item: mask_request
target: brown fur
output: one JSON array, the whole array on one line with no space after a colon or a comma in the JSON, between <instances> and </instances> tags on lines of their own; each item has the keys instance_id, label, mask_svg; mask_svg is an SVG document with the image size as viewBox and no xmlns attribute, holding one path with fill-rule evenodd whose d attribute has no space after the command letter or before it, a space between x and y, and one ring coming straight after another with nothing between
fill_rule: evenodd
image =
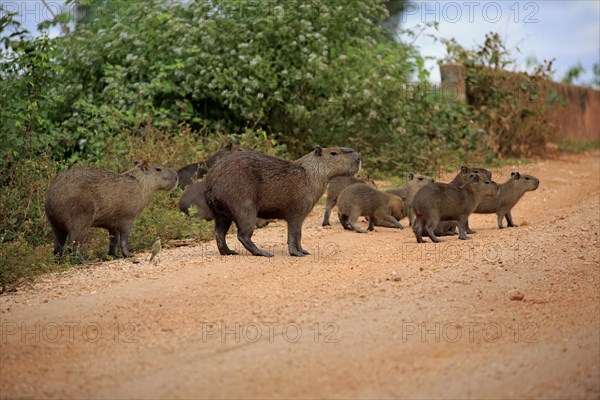
<instances>
[{"instance_id":1,"label":"brown fur","mask_svg":"<svg viewBox=\"0 0 600 400\"><path fill-rule=\"evenodd\" d=\"M256 256L273 256L271 254L258 248L251 239L257 217L268 219L273 218L286 220L288 224L288 249L291 256L302 256L309 253L301 248L301 230L303 221L323 194L330 180L338 176L352 176L360 170L360 156L350 149L337 147L325 148L318 148L294 162L290 162L252 151L237 152L217 163L207 174L205 198L215 218L215 235L220 254L237 254L226 246L225 236L232 222L236 223L239 239L246 249Z\"/></svg>"},{"instance_id":2,"label":"brown fur","mask_svg":"<svg viewBox=\"0 0 600 400\"><path fill-rule=\"evenodd\" d=\"M497 213L498 228L503 229L503 219L506 217L508 227L518 227L513 222L511 212L512 209L527 191L535 191L539 186L539 180L533 176L529 175L522 175L517 172L512 172L510 179L501 185L497 196L493 198L483 198L474 212L477 213Z\"/></svg>"},{"instance_id":3,"label":"brown fur","mask_svg":"<svg viewBox=\"0 0 600 400\"><path fill-rule=\"evenodd\" d=\"M79 247L84 242L91 227L99 227L107 229L110 235L109 254L117 258L117 247L120 243L123 256L130 258L131 254L128 249L128 239L136 217L145 208L154 192L158 190L171 190L177 186L177 175L175 171L166 167L150 166L145 162L137 163L132 170L124 174L118 174L89 167L74 167L58 175L47 192L45 202L45 210L55 236L54 254L61 257L68 236L72 249L83 262L84 260Z\"/></svg>"},{"instance_id":4,"label":"brown fur","mask_svg":"<svg viewBox=\"0 0 600 400\"><path fill-rule=\"evenodd\" d=\"M403 229L403 227L398 220L403 213L404 206L401 198L391 194L380 191L366 184L357 183L349 186L343 190L338 199L338 217L344 229L353 230L359 233L367 233L356 225L359 216L363 216L368 217L369 223L368 231L374 230L374 221L377 219L390 223L392 227Z\"/></svg>"},{"instance_id":5,"label":"brown fur","mask_svg":"<svg viewBox=\"0 0 600 400\"><path fill-rule=\"evenodd\" d=\"M412 206L415 214L415 221L412 227L418 243L423 243L422 233L424 229L433 242L441 242L434 234L434 229L442 221L457 221L459 229L459 238L463 240L469 239L466 235L466 226L468 217L476 208L483 197L496 196L499 190L498 184L487 180L480 179L478 175L471 174L465 184L461 186L441 183L433 183L422 188L414 197Z\"/></svg>"},{"instance_id":6,"label":"brown fur","mask_svg":"<svg viewBox=\"0 0 600 400\"><path fill-rule=\"evenodd\" d=\"M397 196L403 198L404 204L404 211L401 219L408 216L409 218L409 225L412 225L413 220L411 204L415 194L423 187L434 182L434 179L428 176L411 173L408 174L408 181L399 189L386 190L386 192ZM386 223L386 221L381 221L376 218L375 225L378 226L393 227Z\"/></svg>"},{"instance_id":7,"label":"brown fur","mask_svg":"<svg viewBox=\"0 0 600 400\"><path fill-rule=\"evenodd\" d=\"M461 166L461 170L449 184L461 186L468 182L470 174L478 175L480 179L492 181L492 172L484 168L478 167L473 167ZM471 234L477 233L473 230L469 226L468 219L466 225L466 233Z\"/></svg>"},{"instance_id":8,"label":"brown fur","mask_svg":"<svg viewBox=\"0 0 600 400\"><path fill-rule=\"evenodd\" d=\"M196 212L193 216L196 218L210 221L214 219L214 217L205 200L205 182L196 182L186 188L179 202L179 209L188 216L189 214L189 210L191 206L195 206ZM265 219L257 218L256 225L259 228L267 226L270 221Z\"/></svg>"},{"instance_id":9,"label":"brown fur","mask_svg":"<svg viewBox=\"0 0 600 400\"><path fill-rule=\"evenodd\" d=\"M198 179L202 179L210 168L220 159L231 154L235 151L242 151L243 149L231 142L229 142L212 155L206 160L184 166L177 171L178 179L179 177L178 187L183 189L197 181Z\"/></svg>"},{"instance_id":10,"label":"brown fur","mask_svg":"<svg viewBox=\"0 0 600 400\"><path fill-rule=\"evenodd\" d=\"M336 206L339 195L344 189L350 185L358 183L366 183L376 189L376 183L367 175L365 178L359 176L355 177L337 177L332 179L329 184L327 190L327 197L324 217L323 219L322 226L330 226L330 218L331 210Z\"/></svg>"}]
</instances>

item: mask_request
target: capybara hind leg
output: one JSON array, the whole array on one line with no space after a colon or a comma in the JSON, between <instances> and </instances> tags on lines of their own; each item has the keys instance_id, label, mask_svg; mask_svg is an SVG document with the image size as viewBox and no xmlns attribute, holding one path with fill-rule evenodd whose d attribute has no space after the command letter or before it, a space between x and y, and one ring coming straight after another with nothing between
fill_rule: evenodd
<instances>
[{"instance_id":1,"label":"capybara hind leg","mask_svg":"<svg viewBox=\"0 0 600 400\"><path fill-rule=\"evenodd\" d=\"M392 215L385 213L378 213L377 215L376 213L376 218L380 220L385 221L393 227L396 228L400 229L404 229L403 225Z\"/></svg>"},{"instance_id":2,"label":"capybara hind leg","mask_svg":"<svg viewBox=\"0 0 600 400\"><path fill-rule=\"evenodd\" d=\"M63 254L65 244L67 239L68 233L68 232L61 229L52 225L52 229L54 234L54 255L57 257L61 257Z\"/></svg>"},{"instance_id":3,"label":"capybara hind leg","mask_svg":"<svg viewBox=\"0 0 600 400\"><path fill-rule=\"evenodd\" d=\"M242 244L252 255L257 256L271 257L274 255L260 249L255 245L251 239L253 233L254 227L254 221L244 221L242 222L236 222L238 232L237 233L238 239Z\"/></svg>"},{"instance_id":4,"label":"capybara hind leg","mask_svg":"<svg viewBox=\"0 0 600 400\"><path fill-rule=\"evenodd\" d=\"M509 227L518 227L518 225L514 224L513 221L511 211L508 211L506 214L506 218L508 226Z\"/></svg>"},{"instance_id":5,"label":"capybara hind leg","mask_svg":"<svg viewBox=\"0 0 600 400\"><path fill-rule=\"evenodd\" d=\"M232 220L228 218L221 215L215 215L215 223L214 232L217 245L220 255L235 255L239 252L229 249L226 243L226 235L232 223Z\"/></svg>"},{"instance_id":6,"label":"capybara hind leg","mask_svg":"<svg viewBox=\"0 0 600 400\"><path fill-rule=\"evenodd\" d=\"M367 220L369 224L367 230L368 231L376 231L374 227L375 225L375 218L374 216L372 217L367 217Z\"/></svg>"},{"instance_id":7,"label":"capybara hind leg","mask_svg":"<svg viewBox=\"0 0 600 400\"><path fill-rule=\"evenodd\" d=\"M288 222L288 250L290 255L299 257L304 256L310 254L310 253L302 248L301 243L301 236L302 220L292 220Z\"/></svg>"},{"instance_id":8,"label":"capybara hind leg","mask_svg":"<svg viewBox=\"0 0 600 400\"><path fill-rule=\"evenodd\" d=\"M414 223L412 226L413 232L415 235L418 244L419 243L425 243L425 242L422 237L422 231L423 223L420 218L415 218Z\"/></svg>"},{"instance_id":9,"label":"capybara hind leg","mask_svg":"<svg viewBox=\"0 0 600 400\"><path fill-rule=\"evenodd\" d=\"M437 243L439 243L443 241L437 237L434 232L434 225L429 223L426 226L426 230L427 234L432 241L432 242Z\"/></svg>"},{"instance_id":10,"label":"capybara hind leg","mask_svg":"<svg viewBox=\"0 0 600 400\"><path fill-rule=\"evenodd\" d=\"M350 230L352 229L348 223L348 217L347 215L338 213L338 216L340 223L345 230Z\"/></svg>"},{"instance_id":11,"label":"capybara hind leg","mask_svg":"<svg viewBox=\"0 0 600 400\"><path fill-rule=\"evenodd\" d=\"M360 211L356 209L352 209L349 216L348 217L348 223L352 229L353 230L358 233L367 233L367 231L361 228L356 225L359 217L360 215Z\"/></svg>"},{"instance_id":12,"label":"capybara hind leg","mask_svg":"<svg viewBox=\"0 0 600 400\"><path fill-rule=\"evenodd\" d=\"M116 229L109 229L109 247L108 254L111 256L115 258L119 258L118 252L118 248L120 240L119 239L119 231Z\"/></svg>"}]
</instances>

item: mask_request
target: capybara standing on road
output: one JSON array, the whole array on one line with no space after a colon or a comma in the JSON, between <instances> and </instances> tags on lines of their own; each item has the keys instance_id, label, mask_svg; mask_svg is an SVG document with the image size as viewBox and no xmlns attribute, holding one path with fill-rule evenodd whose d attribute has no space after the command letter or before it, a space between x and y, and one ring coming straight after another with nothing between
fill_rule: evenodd
<instances>
[{"instance_id":1,"label":"capybara standing on road","mask_svg":"<svg viewBox=\"0 0 600 400\"><path fill-rule=\"evenodd\" d=\"M478 175L470 174L466 184L461 186L441 183L433 183L422 188L414 197L412 206L415 214L413 229L418 243L423 243L422 233L424 229L433 242L441 242L434 234L434 228L438 226L441 221L457 221L459 229L459 238L463 240L469 239L466 235L466 226L468 217L476 208L482 198L497 196L500 187L492 181L481 179Z\"/></svg>"},{"instance_id":2,"label":"capybara standing on road","mask_svg":"<svg viewBox=\"0 0 600 400\"><path fill-rule=\"evenodd\" d=\"M344 189L350 185L358 183L364 183L376 188L376 183L367 176L364 178L359 176L355 177L337 177L332 179L329 184L327 190L327 196L325 212L322 226L330 226L330 214L332 209L336 206L339 195Z\"/></svg>"},{"instance_id":3,"label":"capybara standing on road","mask_svg":"<svg viewBox=\"0 0 600 400\"><path fill-rule=\"evenodd\" d=\"M483 198L475 210L474 213L497 213L498 228L503 229L503 219L506 217L508 227L518 227L513 222L511 212L512 209L524 194L528 191L535 191L539 186L539 181L536 177L529 175L522 175L517 172L511 172L511 179L500 185L498 196L491 198Z\"/></svg>"},{"instance_id":4,"label":"capybara standing on road","mask_svg":"<svg viewBox=\"0 0 600 400\"><path fill-rule=\"evenodd\" d=\"M242 148L229 141L227 144L222 147L205 161L190 164L181 168L177 171L178 179L178 187L184 189L189 185L193 184L197 180L203 178L209 169L221 158L230 154L235 151L242 151Z\"/></svg>"},{"instance_id":5,"label":"capybara standing on road","mask_svg":"<svg viewBox=\"0 0 600 400\"><path fill-rule=\"evenodd\" d=\"M158 190L173 190L177 184L177 173L168 167L151 166L145 161L135 163L134 169L122 175L89 167L74 167L59 174L48 190L45 201L45 211L52 228L55 239L54 254L61 257L68 236L71 247L81 261L85 262L79 247L84 242L91 227L99 227L107 229L110 235L109 255L117 257L117 247L120 243L123 256L130 258L131 254L128 249L128 239L136 217L149 202L152 195Z\"/></svg>"},{"instance_id":6,"label":"capybara standing on road","mask_svg":"<svg viewBox=\"0 0 600 400\"><path fill-rule=\"evenodd\" d=\"M398 220L403 212L403 201L400 197L380 191L366 184L353 184L343 190L338 199L338 215L340 222L345 229L361 233L367 233L356 225L357 221L360 216L368 217L369 223L368 231L373 231L375 218L390 223L393 227L403 229L403 227Z\"/></svg>"},{"instance_id":7,"label":"capybara standing on road","mask_svg":"<svg viewBox=\"0 0 600 400\"><path fill-rule=\"evenodd\" d=\"M236 152L218 162L209 172L205 180L206 186L205 198L215 218L215 235L220 255L237 254L226 245L226 234L233 220L236 224L238 239L246 249L256 256L273 256L271 254L258 248L251 239L257 217L268 219L284 219L288 225L288 249L291 256L303 256L309 253L301 248L301 232L303 221L323 194L329 181L336 176L352 176L360 170L361 157L351 149L335 147L327 148L316 147L313 151L294 162L290 162L252 151Z\"/></svg>"}]
</instances>

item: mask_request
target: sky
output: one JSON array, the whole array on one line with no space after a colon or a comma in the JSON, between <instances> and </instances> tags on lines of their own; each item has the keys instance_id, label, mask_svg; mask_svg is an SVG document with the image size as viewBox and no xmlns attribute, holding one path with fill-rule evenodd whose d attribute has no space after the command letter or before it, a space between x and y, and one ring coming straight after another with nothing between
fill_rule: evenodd
<instances>
[{"instance_id":1,"label":"sky","mask_svg":"<svg viewBox=\"0 0 600 400\"><path fill-rule=\"evenodd\" d=\"M559 81L568 69L580 62L586 71L581 80L591 82L593 76L592 67L594 63L600 63L600 0L542 1L417 1L410 4L401 19L401 28L414 30L428 22L438 21L440 30L429 29L415 41L422 55L443 58L445 54L445 45L435 41L426 33L430 33L441 38L455 38L459 44L470 49L484 42L485 34L493 31L499 34L517 61L517 70L526 70L528 58L533 57L539 61L555 59L553 66L555 70L554 79ZM434 60L425 64L431 72L431 78L435 83L440 81L439 70Z\"/></svg>"},{"instance_id":2,"label":"sky","mask_svg":"<svg viewBox=\"0 0 600 400\"><path fill-rule=\"evenodd\" d=\"M438 21L439 25L437 32L431 27L413 43L421 50L422 55L443 58L445 54L445 47L440 43L433 40L428 34L433 34L441 38L455 38L463 47L472 48L477 44L482 44L486 33L491 31L499 33L517 60L517 70L525 70L527 59L533 57L540 61L555 59L555 80L560 80L569 68L581 63L585 70L580 80L581 83L592 82L592 64L600 62L600 0L568 0L518 1L514 0L494 1L465 1L415 1L410 4L401 19L401 27L414 30L428 22ZM41 0L0 0L5 10L17 11L25 28L35 33L37 24L52 16ZM426 65L430 71L432 81L440 82L439 70L435 61L428 61ZM46 0L46 4L56 13L64 5L65 0ZM58 30L50 33L57 34Z\"/></svg>"}]
</instances>

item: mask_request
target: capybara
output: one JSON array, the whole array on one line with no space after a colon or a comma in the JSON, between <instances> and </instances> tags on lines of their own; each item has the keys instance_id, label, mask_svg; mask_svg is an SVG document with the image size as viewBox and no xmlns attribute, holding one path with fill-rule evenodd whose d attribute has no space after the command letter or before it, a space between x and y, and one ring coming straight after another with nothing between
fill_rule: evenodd
<instances>
[{"instance_id":1,"label":"capybara","mask_svg":"<svg viewBox=\"0 0 600 400\"><path fill-rule=\"evenodd\" d=\"M325 212L322 224L322 226L330 226L330 214L332 209L336 206L338 197L339 195L347 186L358 183L365 183L370 185L376 189L376 183L367 175L366 177L357 176L355 177L345 177L347 176L333 178L330 182L327 189L327 196Z\"/></svg>"},{"instance_id":2,"label":"capybara","mask_svg":"<svg viewBox=\"0 0 600 400\"><path fill-rule=\"evenodd\" d=\"M131 254L128 249L128 239L135 220L138 215L149 202L152 195L158 190L170 191L177 186L177 173L169 168L158 166L150 166L147 161L136 162L133 169L123 174L118 174L89 167L74 167L60 173L50 186L45 198L45 211L52 228L55 239L54 254L61 257L68 235L70 247L81 261L85 262L80 249L81 245L86 239L90 227L100 227L108 230L110 237L109 254L114 257L118 257L116 246L120 245L123 256L130 258Z\"/></svg>"},{"instance_id":3,"label":"capybara","mask_svg":"<svg viewBox=\"0 0 600 400\"><path fill-rule=\"evenodd\" d=\"M473 167L461 166L459 173L454 177L450 184L461 186L468 182L470 174L474 174L485 180L492 180L492 172L484 168L478 167ZM477 232L470 228L467 219L466 228L466 233L470 234L474 234Z\"/></svg>"},{"instance_id":4,"label":"capybara","mask_svg":"<svg viewBox=\"0 0 600 400\"><path fill-rule=\"evenodd\" d=\"M179 179L178 186L179 188L184 189L199 179L203 178L209 169L221 158L230 154L235 151L242 151L243 149L231 142L228 142L227 144L220 148L217 152L210 156L207 160L190 164L179 169L177 173Z\"/></svg>"},{"instance_id":5,"label":"capybara","mask_svg":"<svg viewBox=\"0 0 600 400\"><path fill-rule=\"evenodd\" d=\"M535 191L539 186L539 181L536 177L529 175L522 175L518 172L511 172L511 178L501 185L497 196L492 198L483 198L475 210L474 213L497 213L498 228L503 229L503 219L506 217L508 227L517 227L518 225L514 224L512 219L511 210L527 191Z\"/></svg>"},{"instance_id":6,"label":"capybara","mask_svg":"<svg viewBox=\"0 0 600 400\"><path fill-rule=\"evenodd\" d=\"M263 154L249 151L236 152L220 161L207 173L205 198L215 218L215 235L219 252L223 254L237 254L226 245L226 234L232 222L236 222L238 239L246 249L256 256L273 256L271 254L258 248L251 239L257 217L268 219L284 219L288 225L288 250L291 256L303 256L309 253L301 247L301 232L303 221L323 194L330 180L337 176L353 176L360 170L361 160L359 155L349 148L332 147L326 148L318 147L293 163Z\"/></svg>"},{"instance_id":7,"label":"capybara","mask_svg":"<svg viewBox=\"0 0 600 400\"><path fill-rule=\"evenodd\" d=\"M402 218L408 216L410 226L414 219L411 206L414 195L423 187L435 181L434 179L428 176L417 174L410 172L408 175L408 181L399 189L386 190L386 192L403 198L404 202L404 210ZM377 226L384 226L391 227L384 222L386 221L380 221L376 219L375 224Z\"/></svg>"},{"instance_id":8,"label":"capybara","mask_svg":"<svg viewBox=\"0 0 600 400\"><path fill-rule=\"evenodd\" d=\"M185 188L179 203L179 209L188 216L191 205L195 207L195 213L193 216L199 219L210 221L214 219L214 217L207 204L205 198L205 182L197 182ZM261 228L267 226L270 221L265 219L257 218L256 227Z\"/></svg>"},{"instance_id":9,"label":"capybara","mask_svg":"<svg viewBox=\"0 0 600 400\"><path fill-rule=\"evenodd\" d=\"M466 235L466 225L468 216L474 211L483 197L492 197L498 195L499 187L495 182L483 179L475 174L470 174L466 183L461 186L436 182L422 188L414 197L412 206L415 214L413 229L418 243L423 243L422 233L424 229L433 242L441 242L434 234L434 229L442 221L457 221L459 229L459 238L463 240L469 239Z\"/></svg>"},{"instance_id":10,"label":"capybara","mask_svg":"<svg viewBox=\"0 0 600 400\"><path fill-rule=\"evenodd\" d=\"M361 233L367 233L356 225L359 216L364 216L368 218L369 222L368 230L374 230L374 222L376 218L389 223L394 227L404 229L398 219L402 215L404 206L401 198L391 194L380 191L367 184L358 183L346 187L338 197L338 215L340 222L345 229Z\"/></svg>"}]
</instances>

